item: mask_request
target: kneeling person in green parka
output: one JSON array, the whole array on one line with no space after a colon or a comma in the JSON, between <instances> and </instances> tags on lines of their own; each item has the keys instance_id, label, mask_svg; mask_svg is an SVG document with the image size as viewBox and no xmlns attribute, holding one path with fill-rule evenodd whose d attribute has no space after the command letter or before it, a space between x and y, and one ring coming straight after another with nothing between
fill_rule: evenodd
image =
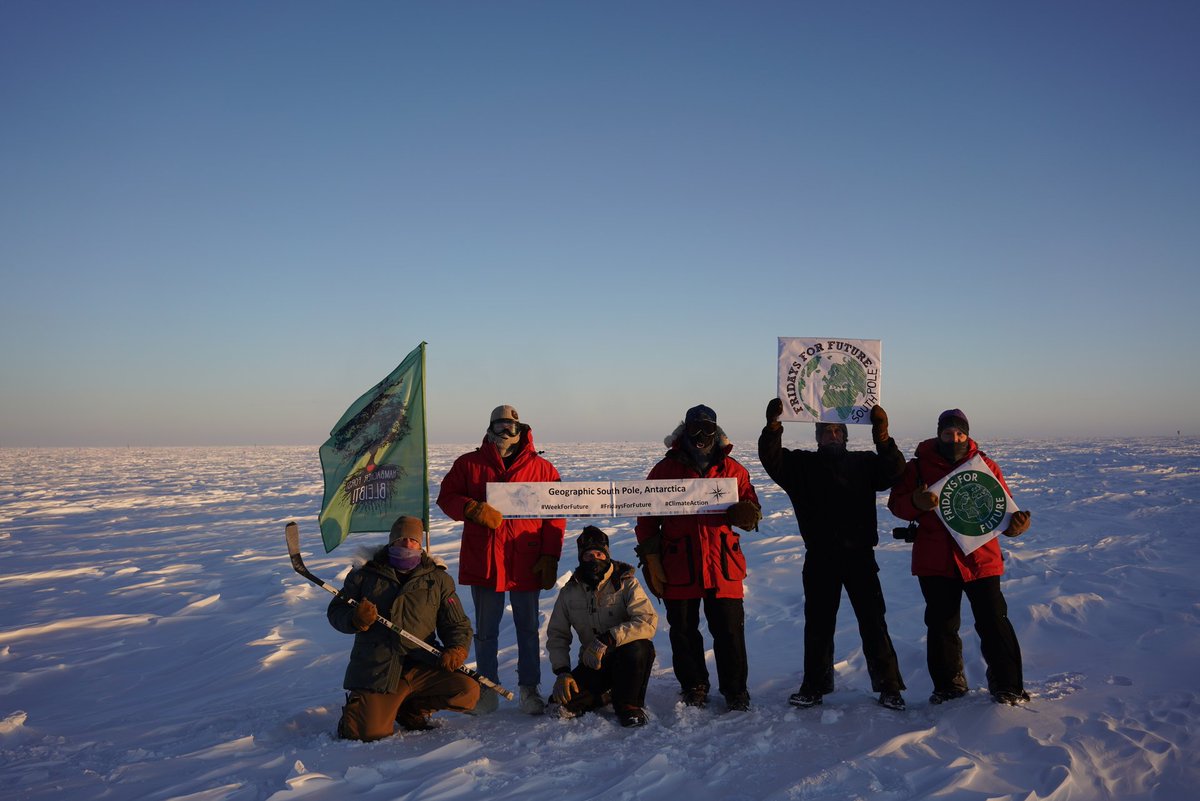
<instances>
[{"instance_id":1,"label":"kneeling person in green parka","mask_svg":"<svg viewBox=\"0 0 1200 801\"><path fill-rule=\"evenodd\" d=\"M458 597L454 582L444 568L421 551L422 522L414 517L402 516L392 526L388 545L378 549L367 562L353 569L347 576L342 592L359 603L355 606L336 596L326 612L332 627L355 637L343 685L349 693L337 728L340 738L369 741L391 736L396 722L405 730L432 729L431 714L438 710L471 711L479 699L480 685L457 669L465 663L472 636L472 628ZM395 625L437 646L435 635L442 641L440 658L412 644L382 624L375 625L381 609Z\"/></svg>"}]
</instances>

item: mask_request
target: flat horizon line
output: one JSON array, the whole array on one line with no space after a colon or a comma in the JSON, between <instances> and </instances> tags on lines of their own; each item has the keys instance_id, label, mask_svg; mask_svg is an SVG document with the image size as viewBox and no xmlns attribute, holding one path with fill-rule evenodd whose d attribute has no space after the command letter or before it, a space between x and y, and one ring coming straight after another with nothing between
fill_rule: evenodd
<instances>
[{"instance_id":1,"label":"flat horizon line","mask_svg":"<svg viewBox=\"0 0 1200 801\"><path fill-rule=\"evenodd\" d=\"M311 448L319 451L321 444L303 443L185 443L163 444L29 444L11 445L0 443L0 450L54 450L77 449L166 449L277 448L282 449ZM977 441L985 444L990 442L1039 441L1050 443L1137 439L1148 440L1173 440L1198 439L1200 434L1109 434L1058 436L1031 435L1019 436L996 436ZM551 445L652 445L664 447L661 439L595 440L543 440L538 443L538 449ZM478 447L478 443L463 441L428 442L429 447L456 446L470 448ZM901 435L896 440L929 439L928 434L915 437ZM730 439L734 443L755 441L755 439Z\"/></svg>"}]
</instances>

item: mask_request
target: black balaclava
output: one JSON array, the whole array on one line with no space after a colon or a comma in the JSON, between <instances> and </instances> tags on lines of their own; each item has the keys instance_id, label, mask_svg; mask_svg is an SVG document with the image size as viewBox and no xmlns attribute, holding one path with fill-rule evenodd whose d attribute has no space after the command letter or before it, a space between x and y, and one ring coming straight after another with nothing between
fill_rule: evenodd
<instances>
[{"instance_id":1,"label":"black balaclava","mask_svg":"<svg viewBox=\"0 0 1200 801\"><path fill-rule=\"evenodd\" d=\"M581 533L577 540L579 563L575 573L581 582L590 587L596 587L604 577L611 565L608 536L604 531L594 526L588 526ZM604 558L585 562L582 557L586 551L600 551L604 554Z\"/></svg>"},{"instance_id":2,"label":"black balaclava","mask_svg":"<svg viewBox=\"0 0 1200 801\"><path fill-rule=\"evenodd\" d=\"M684 447L699 466L706 467L712 462L716 449L717 431L716 414L711 408L704 405L699 405L689 409L685 414L683 439Z\"/></svg>"},{"instance_id":3,"label":"black balaclava","mask_svg":"<svg viewBox=\"0 0 1200 801\"><path fill-rule=\"evenodd\" d=\"M964 413L959 409L945 410L939 417L937 426L938 436L937 446L939 454L948 461L957 462L965 457L969 448L969 441L964 441L960 443L946 443L940 439L941 432L947 428L956 428L969 437L969 423Z\"/></svg>"}]
</instances>

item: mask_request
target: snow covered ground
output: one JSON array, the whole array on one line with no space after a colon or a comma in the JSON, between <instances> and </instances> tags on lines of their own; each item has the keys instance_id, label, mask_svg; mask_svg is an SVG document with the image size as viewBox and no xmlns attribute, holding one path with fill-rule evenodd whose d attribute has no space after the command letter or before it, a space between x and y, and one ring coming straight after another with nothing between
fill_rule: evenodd
<instances>
[{"instance_id":1,"label":"snow covered ground","mask_svg":"<svg viewBox=\"0 0 1200 801\"><path fill-rule=\"evenodd\" d=\"M299 521L306 561L315 574L339 585L358 547L383 538L357 535L328 557L320 547L315 520L322 492L316 448L0 450L0 795L21 799L313 799L681 799L1193 799L1200 790L1200 629L1200 525L1200 439L981 442L1004 470L1019 505L1034 511L1029 534L1003 543L1009 562L1003 586L1022 646L1031 704L1018 709L991 704L968 608L963 632L971 695L950 705L929 706L920 592L909 572L908 547L889 538L895 521L881 505L879 555L891 629L908 689L909 711L894 713L874 704L849 603L844 602L837 635L837 692L812 711L789 708L801 656L803 551L787 497L762 474L752 443L739 443L733 453L750 469L765 507L761 531L742 537L750 566L746 600L752 713L677 705L664 622L656 639L660 659L649 692L650 725L623 731L607 713L570 721L524 716L510 703L484 719L441 713L443 727L365 745L333 738L349 641L323 618L329 595L295 575L285 555L284 523ZM660 444L542 444L566 480L640 479L663 452ZM457 527L434 509L432 549L457 571ZM616 558L633 559L632 519L605 520ZM510 618L501 633L502 683L514 687L516 658ZM431 447L432 495L453 458L469 445ZM581 521L572 520L559 582L567 578ZM785 431L785 444L808 447L807 428ZM543 624L554 600L544 593Z\"/></svg>"}]
</instances>

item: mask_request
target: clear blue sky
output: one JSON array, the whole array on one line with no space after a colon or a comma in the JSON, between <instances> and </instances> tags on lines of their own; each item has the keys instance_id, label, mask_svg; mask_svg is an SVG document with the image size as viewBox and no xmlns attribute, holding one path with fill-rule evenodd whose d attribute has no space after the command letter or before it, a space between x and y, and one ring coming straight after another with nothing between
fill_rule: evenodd
<instances>
[{"instance_id":1,"label":"clear blue sky","mask_svg":"<svg viewBox=\"0 0 1200 801\"><path fill-rule=\"evenodd\" d=\"M319 444L349 404L426 340L429 437L436 442L478 442L493 405L513 403L543 442L660 439L693 403L708 403L734 438L754 438L775 385L776 336L883 339L883 400L899 436L931 434L939 410L964 408L977 438L1200 433L1200 263L1200 2L602 2L72 2L4 0L0 12L0 445Z\"/></svg>"}]
</instances>

